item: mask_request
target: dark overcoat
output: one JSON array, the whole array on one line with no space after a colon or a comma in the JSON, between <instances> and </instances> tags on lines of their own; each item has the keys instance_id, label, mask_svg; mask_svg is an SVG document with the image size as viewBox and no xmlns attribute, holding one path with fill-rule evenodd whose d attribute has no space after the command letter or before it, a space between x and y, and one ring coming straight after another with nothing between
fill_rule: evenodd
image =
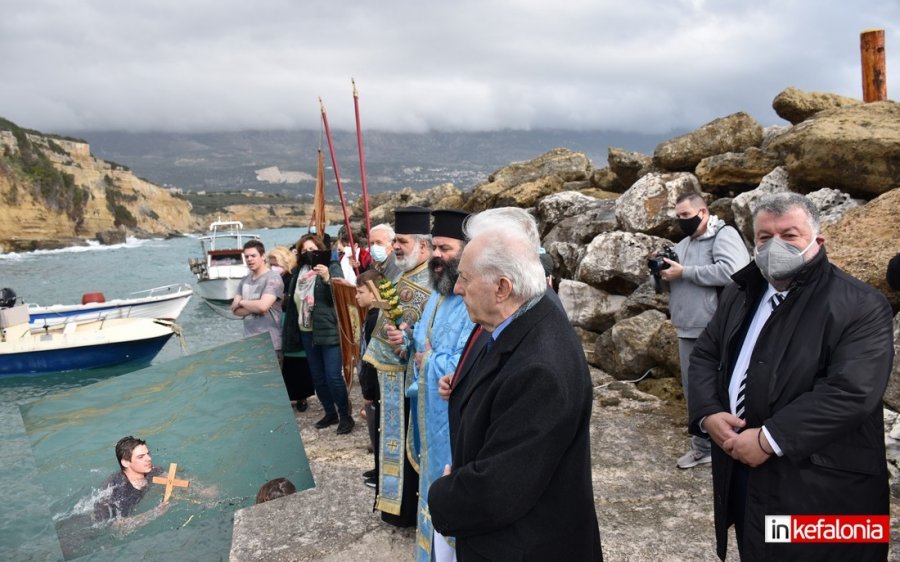
<instances>
[{"instance_id":1,"label":"dark overcoat","mask_svg":"<svg viewBox=\"0 0 900 562\"><path fill-rule=\"evenodd\" d=\"M746 380L746 427L765 426L783 452L783 457L773 456L757 468L749 468L744 527L743 560L839 561L885 560L888 544L854 545L764 543L764 515L798 515L889 514L889 494L884 441L882 398L891 371L893 346L891 310L884 295L830 264L823 247L795 278L785 301L773 312L757 338ZM702 434L698 423L707 415L730 410L728 385L747 327L767 284L754 262L732 276L735 282L724 290L718 310L698 340L690 360L689 383L691 433ZM712 455L717 553L725 559L728 526L732 523L728 508L735 463L720 447L713 445Z\"/></svg>"},{"instance_id":2,"label":"dark overcoat","mask_svg":"<svg viewBox=\"0 0 900 562\"><path fill-rule=\"evenodd\" d=\"M593 495L589 433L593 391L582 347L565 314L549 298L544 298L508 325L467 376L466 384L452 392L451 401L458 403L461 416L454 446L452 473L435 481L429 492L429 507L435 529L447 536L456 537L459 562L482 560L544 561L549 560L603 560Z\"/></svg>"}]
</instances>

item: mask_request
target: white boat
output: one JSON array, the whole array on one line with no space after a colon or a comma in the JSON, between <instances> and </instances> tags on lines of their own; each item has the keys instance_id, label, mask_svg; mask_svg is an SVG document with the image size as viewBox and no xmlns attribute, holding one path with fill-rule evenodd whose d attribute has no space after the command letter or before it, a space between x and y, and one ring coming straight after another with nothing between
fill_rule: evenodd
<instances>
[{"instance_id":1,"label":"white boat","mask_svg":"<svg viewBox=\"0 0 900 562\"><path fill-rule=\"evenodd\" d=\"M90 320L140 317L144 318L176 320L186 306L194 291L186 284L174 284L132 293L123 298L107 301L102 293L88 293L82 296L82 304L42 306L35 304L28 304L29 324L31 328L49 326L73 321L77 322Z\"/></svg>"},{"instance_id":2,"label":"white boat","mask_svg":"<svg viewBox=\"0 0 900 562\"><path fill-rule=\"evenodd\" d=\"M159 352L168 340L178 329L174 322L147 318L132 318L98 319L83 321L68 320L64 322L35 329L30 328L28 322L28 306L21 304L7 308L0 308L0 376L38 374L104 367L130 362L150 362Z\"/></svg>"},{"instance_id":3,"label":"white boat","mask_svg":"<svg viewBox=\"0 0 900 562\"><path fill-rule=\"evenodd\" d=\"M243 246L247 241L261 239L257 234L243 233L243 224L239 221L215 221L210 225L208 234L199 238L203 254L203 258L190 258L189 263L191 271L197 277L197 294L206 301L212 303L229 303L237 293L237 287L241 279L250 273L243 255Z\"/></svg>"}]
</instances>

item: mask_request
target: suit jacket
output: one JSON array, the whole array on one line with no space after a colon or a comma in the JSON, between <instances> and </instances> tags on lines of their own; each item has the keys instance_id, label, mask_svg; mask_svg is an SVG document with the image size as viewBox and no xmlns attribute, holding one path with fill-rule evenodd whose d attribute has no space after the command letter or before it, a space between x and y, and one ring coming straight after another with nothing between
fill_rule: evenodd
<instances>
[{"instance_id":1,"label":"suit jacket","mask_svg":"<svg viewBox=\"0 0 900 562\"><path fill-rule=\"evenodd\" d=\"M548 298L544 298L507 326L465 379L465 384L454 389L450 400L458 405L461 416L455 442L452 473L435 481L429 492L429 506L435 530L457 539L457 554L461 562L476 560L603 560L592 487L589 431L593 392L582 346L563 312Z\"/></svg>"},{"instance_id":2,"label":"suit jacket","mask_svg":"<svg viewBox=\"0 0 900 562\"><path fill-rule=\"evenodd\" d=\"M764 543L764 515L889 514L889 496L881 401L891 369L893 350L891 310L883 294L829 264L823 248L797 275L785 301L774 311L760 333L751 358L746 381L746 419L748 427L765 426L785 455L773 456L757 468L748 468L743 554L743 560L885 560L888 544L848 545ZM727 386L749 322L767 285L753 262L733 276L736 283L726 287L717 312L695 346L688 371L691 432L700 435L699 421L705 416L731 409ZM716 445L712 451L716 533L719 557L724 559L727 542L727 528L733 517L728 510L735 461Z\"/></svg>"},{"instance_id":3,"label":"suit jacket","mask_svg":"<svg viewBox=\"0 0 900 562\"><path fill-rule=\"evenodd\" d=\"M477 338L466 356L465 361L458 366L460 374L453 391L458 396L462 396L468 376L480 358L483 349L491 337L491 333L481 330ZM459 399L454 399L451 394L448 410L451 450L452 452L460 420ZM565 309L556 291L549 287L545 292L545 300L549 300L565 314ZM468 349L474 330L464 349Z\"/></svg>"}]
</instances>

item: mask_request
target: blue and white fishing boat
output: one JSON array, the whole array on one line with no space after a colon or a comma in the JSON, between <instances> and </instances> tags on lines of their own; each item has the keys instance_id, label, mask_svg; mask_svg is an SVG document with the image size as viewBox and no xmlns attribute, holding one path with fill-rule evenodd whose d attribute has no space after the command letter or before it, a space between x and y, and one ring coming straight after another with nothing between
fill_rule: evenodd
<instances>
[{"instance_id":1,"label":"blue and white fishing boat","mask_svg":"<svg viewBox=\"0 0 900 562\"><path fill-rule=\"evenodd\" d=\"M91 320L126 318L141 318L177 320L191 298L193 291L188 284L173 284L132 293L124 298L114 299L107 301L102 293L89 293L82 295L82 304L41 306L36 304L28 304L29 324L31 328L36 328L72 322L81 322Z\"/></svg>"},{"instance_id":2,"label":"blue and white fishing boat","mask_svg":"<svg viewBox=\"0 0 900 562\"><path fill-rule=\"evenodd\" d=\"M87 369L112 366L128 362L150 362L179 328L172 321L143 318L106 318L83 321L71 320L34 329L29 326L27 305L21 304L0 309L0 376L39 374Z\"/></svg>"}]
</instances>

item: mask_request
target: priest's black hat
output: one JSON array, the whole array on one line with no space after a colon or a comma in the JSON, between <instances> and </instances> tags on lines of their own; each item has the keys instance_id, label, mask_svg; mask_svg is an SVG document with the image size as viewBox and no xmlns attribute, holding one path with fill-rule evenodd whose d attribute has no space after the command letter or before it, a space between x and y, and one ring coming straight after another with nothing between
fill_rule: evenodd
<instances>
[{"instance_id":1,"label":"priest's black hat","mask_svg":"<svg viewBox=\"0 0 900 562\"><path fill-rule=\"evenodd\" d=\"M462 240L466 239L463 229L464 222L469 217L469 213L459 209L443 209L432 211L431 215L435 218L431 230L432 236L438 236Z\"/></svg>"},{"instance_id":2,"label":"priest's black hat","mask_svg":"<svg viewBox=\"0 0 900 562\"><path fill-rule=\"evenodd\" d=\"M431 210L424 207L412 206L408 207L398 208L394 210L395 222L394 229L396 233L406 235L419 234L426 235L431 233L430 224Z\"/></svg>"}]
</instances>

